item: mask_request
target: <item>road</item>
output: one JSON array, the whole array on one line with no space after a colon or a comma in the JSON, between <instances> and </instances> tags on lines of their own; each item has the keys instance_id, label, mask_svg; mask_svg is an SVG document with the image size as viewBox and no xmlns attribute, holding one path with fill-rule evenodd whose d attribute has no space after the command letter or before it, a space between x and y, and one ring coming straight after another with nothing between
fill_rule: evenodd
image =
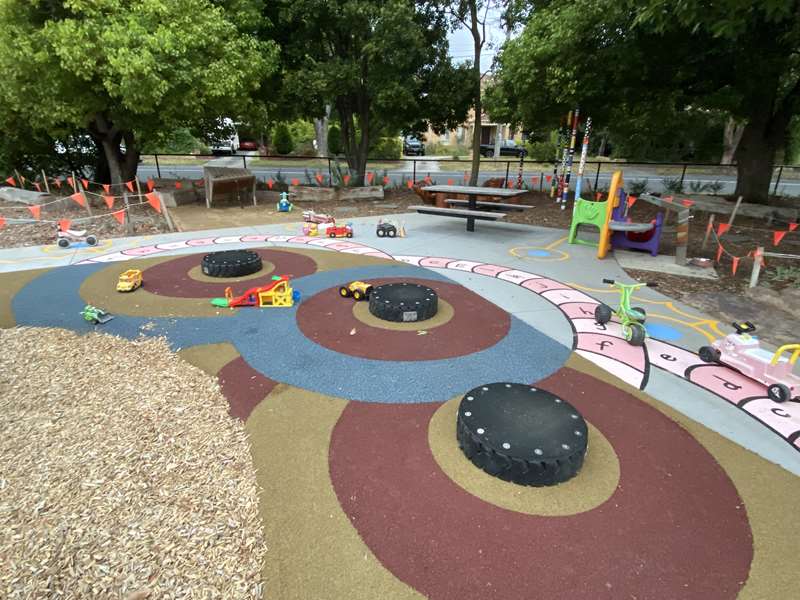
<instances>
[{"instance_id":1,"label":"road","mask_svg":"<svg viewBox=\"0 0 800 600\"><path fill-rule=\"evenodd\" d=\"M430 160L416 160L416 170L411 160L401 162L394 168L386 171L393 185L399 185L415 176L418 181L429 175L434 183L444 184L451 180L455 184L463 182L464 170L439 170L444 161ZM666 176L657 173L656 168L650 169L643 165L629 167L611 163L603 167L597 178L599 189L607 189L614 168L623 168L627 184L647 181L647 192L665 192L664 185L666 179L677 179L679 175ZM279 170L285 179L297 178L303 183L306 178L306 168L302 166L251 166L247 160L256 153L242 153L237 155L211 159L205 165L239 167L246 165L260 179L275 178ZM684 178L684 193L689 194L696 190L691 187L713 184L722 184L719 194L733 194L735 187L736 179L733 175L714 173L712 166L707 173L687 173ZM160 173L162 177L198 179L202 176L202 165L168 165L168 157L159 157ZM778 186L778 194L789 196L800 196L800 169L795 169L791 180L788 173L784 173ZM538 177L536 186L546 189L547 184L544 178L553 171L524 170L525 185L532 186L532 177ZM505 170L482 170L479 176L480 183L492 178L505 176ZM156 167L151 165L139 165L139 175L143 178L158 176ZM508 177L514 181L517 177L517 163L511 163ZM586 177L593 185L596 177L596 168L594 164ZM575 173L573 173L571 186L574 190ZM464 161L463 166L468 171L470 165ZM774 189L774 177L770 190ZM327 176L327 168L322 171Z\"/></svg>"}]
</instances>

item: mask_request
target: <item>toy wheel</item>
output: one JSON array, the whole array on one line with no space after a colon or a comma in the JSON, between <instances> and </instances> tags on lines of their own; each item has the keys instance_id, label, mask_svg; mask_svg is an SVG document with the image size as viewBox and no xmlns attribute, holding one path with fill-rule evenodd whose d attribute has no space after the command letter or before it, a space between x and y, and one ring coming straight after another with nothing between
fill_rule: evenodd
<instances>
[{"instance_id":1,"label":"toy wheel","mask_svg":"<svg viewBox=\"0 0 800 600\"><path fill-rule=\"evenodd\" d=\"M707 363L714 363L719 362L721 356L721 352L717 349L711 346L704 346L700 348L698 353L701 360Z\"/></svg>"},{"instance_id":2,"label":"toy wheel","mask_svg":"<svg viewBox=\"0 0 800 600\"><path fill-rule=\"evenodd\" d=\"M388 237L392 238L396 237L396 230L393 228L387 232Z\"/></svg>"},{"instance_id":3,"label":"toy wheel","mask_svg":"<svg viewBox=\"0 0 800 600\"><path fill-rule=\"evenodd\" d=\"M93 246L97 245L97 240L96 236L92 235L90 235L86 237L86 242L89 246Z\"/></svg>"},{"instance_id":4,"label":"toy wheel","mask_svg":"<svg viewBox=\"0 0 800 600\"><path fill-rule=\"evenodd\" d=\"M329 238L335 238L336 236L335 232L331 231L333 232L329 232L328 235Z\"/></svg>"},{"instance_id":5,"label":"toy wheel","mask_svg":"<svg viewBox=\"0 0 800 600\"><path fill-rule=\"evenodd\" d=\"M768 397L775 402L782 403L791 399L791 391L785 384L777 383L769 386L767 390Z\"/></svg>"},{"instance_id":6,"label":"toy wheel","mask_svg":"<svg viewBox=\"0 0 800 600\"><path fill-rule=\"evenodd\" d=\"M360 301L364 299L364 293L360 290L355 290L353 293L353 297L356 301Z\"/></svg>"},{"instance_id":7,"label":"toy wheel","mask_svg":"<svg viewBox=\"0 0 800 600\"><path fill-rule=\"evenodd\" d=\"M365 289L365 298L368 300L370 297L372 293L373 288L374 287L370 286Z\"/></svg>"},{"instance_id":8,"label":"toy wheel","mask_svg":"<svg viewBox=\"0 0 800 600\"><path fill-rule=\"evenodd\" d=\"M347 238L351 238L353 237L353 233L352 232L348 232L346 235Z\"/></svg>"},{"instance_id":9,"label":"toy wheel","mask_svg":"<svg viewBox=\"0 0 800 600\"><path fill-rule=\"evenodd\" d=\"M260 256L255 252L247 250L230 250L210 253L204 256L201 262L202 271L206 276L224 278L245 276L259 271L262 267L262 261Z\"/></svg>"},{"instance_id":10,"label":"toy wheel","mask_svg":"<svg viewBox=\"0 0 800 600\"><path fill-rule=\"evenodd\" d=\"M630 325L626 334L626 339L628 343L634 346L642 346L646 338L646 330L639 322L632 322Z\"/></svg>"},{"instance_id":11,"label":"toy wheel","mask_svg":"<svg viewBox=\"0 0 800 600\"><path fill-rule=\"evenodd\" d=\"M68 239L64 238L59 238L57 243L59 247L64 248L70 247L70 243Z\"/></svg>"},{"instance_id":12,"label":"toy wheel","mask_svg":"<svg viewBox=\"0 0 800 600\"><path fill-rule=\"evenodd\" d=\"M378 229L377 232L377 236L380 237L385 237L386 235L386 231L383 229Z\"/></svg>"},{"instance_id":13,"label":"toy wheel","mask_svg":"<svg viewBox=\"0 0 800 600\"><path fill-rule=\"evenodd\" d=\"M340 297L341 296L345 298L349 297L351 294L350 289L345 286L343 286L339 288Z\"/></svg>"},{"instance_id":14,"label":"toy wheel","mask_svg":"<svg viewBox=\"0 0 800 600\"><path fill-rule=\"evenodd\" d=\"M632 307L631 309L630 316L639 322L644 323L646 319L646 310L641 307Z\"/></svg>"},{"instance_id":15,"label":"toy wheel","mask_svg":"<svg viewBox=\"0 0 800 600\"><path fill-rule=\"evenodd\" d=\"M604 304L599 304L595 310L595 319L597 323L601 324L605 324L611 321L613 314L612 309L608 306Z\"/></svg>"}]
</instances>

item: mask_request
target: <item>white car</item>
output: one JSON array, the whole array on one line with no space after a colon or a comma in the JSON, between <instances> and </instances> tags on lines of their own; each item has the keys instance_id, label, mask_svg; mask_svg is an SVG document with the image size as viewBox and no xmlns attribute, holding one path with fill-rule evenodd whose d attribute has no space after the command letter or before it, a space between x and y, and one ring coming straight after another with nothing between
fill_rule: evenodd
<instances>
[{"instance_id":1,"label":"white car","mask_svg":"<svg viewBox=\"0 0 800 600\"><path fill-rule=\"evenodd\" d=\"M230 118L223 118L218 121L219 125L217 130L208 136L210 150L214 154L226 154L234 155L238 151L240 143L235 124Z\"/></svg>"}]
</instances>

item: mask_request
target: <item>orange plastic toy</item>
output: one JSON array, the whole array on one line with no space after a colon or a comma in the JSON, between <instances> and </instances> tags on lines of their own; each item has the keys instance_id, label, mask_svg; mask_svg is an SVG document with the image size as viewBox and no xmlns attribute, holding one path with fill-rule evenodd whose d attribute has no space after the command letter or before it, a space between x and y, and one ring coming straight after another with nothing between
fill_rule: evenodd
<instances>
[{"instance_id":1,"label":"orange plastic toy","mask_svg":"<svg viewBox=\"0 0 800 600\"><path fill-rule=\"evenodd\" d=\"M225 298L215 298L211 300L212 305L223 307L244 307L248 306L269 307L292 307L295 300L295 293L290 285L288 276L274 276L270 285L251 288L240 296L234 297L231 288L227 287L225 291Z\"/></svg>"}]
</instances>

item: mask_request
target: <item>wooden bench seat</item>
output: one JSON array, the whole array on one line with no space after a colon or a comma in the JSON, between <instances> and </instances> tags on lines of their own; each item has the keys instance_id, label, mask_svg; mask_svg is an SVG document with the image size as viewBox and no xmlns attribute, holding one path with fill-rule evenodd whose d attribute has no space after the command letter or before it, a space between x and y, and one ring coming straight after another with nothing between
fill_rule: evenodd
<instances>
[{"instance_id":1,"label":"wooden bench seat","mask_svg":"<svg viewBox=\"0 0 800 600\"><path fill-rule=\"evenodd\" d=\"M496 212L481 211L453 208L439 208L434 206L424 205L409 206L409 210L413 210L420 214L427 214L437 216L444 216L470 219L495 221L504 218L507 214Z\"/></svg>"},{"instance_id":2,"label":"wooden bench seat","mask_svg":"<svg viewBox=\"0 0 800 600\"><path fill-rule=\"evenodd\" d=\"M513 204L485 201L477 201L475 206L488 211L493 211L500 210L522 212L527 209L535 208L533 206L518 204ZM445 202L451 206L464 207L468 206L469 202L468 200L458 199L446 199Z\"/></svg>"}]
</instances>

